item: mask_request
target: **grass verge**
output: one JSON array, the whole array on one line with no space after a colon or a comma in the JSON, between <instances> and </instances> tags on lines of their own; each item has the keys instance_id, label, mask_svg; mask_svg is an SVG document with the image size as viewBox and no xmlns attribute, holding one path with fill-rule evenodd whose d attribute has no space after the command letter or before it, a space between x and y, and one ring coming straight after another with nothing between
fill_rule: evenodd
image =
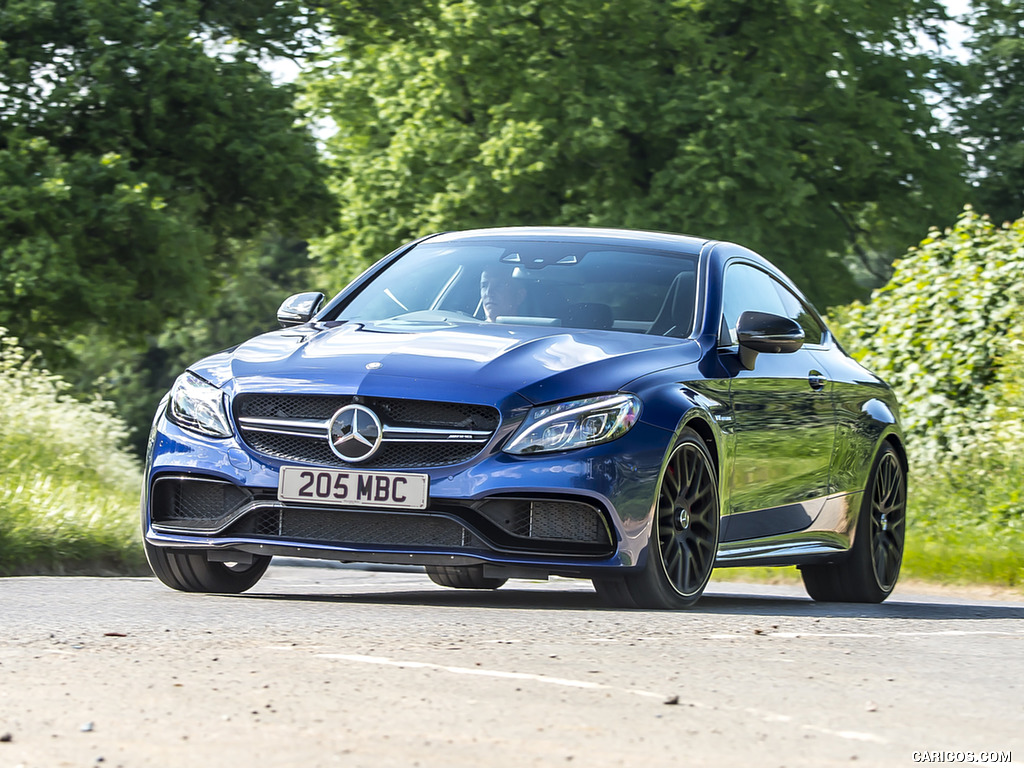
<instances>
[{"instance_id":1,"label":"grass verge","mask_svg":"<svg viewBox=\"0 0 1024 768\"><path fill-rule=\"evenodd\" d=\"M938 585L992 587L1024 595L1024 536L1017 530L995 533L988 527L911 525L908 535L900 578L901 584L912 581ZM747 582L769 584L801 584L800 572L794 567L716 568L713 578L719 581Z\"/></svg>"},{"instance_id":2,"label":"grass verge","mask_svg":"<svg viewBox=\"0 0 1024 768\"><path fill-rule=\"evenodd\" d=\"M60 479L41 473L5 474L0 484L0 576L23 575L128 575L149 573L141 543L136 502L127 489L113 489L101 483Z\"/></svg>"},{"instance_id":3,"label":"grass verge","mask_svg":"<svg viewBox=\"0 0 1024 768\"><path fill-rule=\"evenodd\" d=\"M995 537L985 529L960 529L928 534L908 542L903 564L903 578L953 585L985 585L1011 588L1024 593L1024 536L1014 534Z\"/></svg>"},{"instance_id":4,"label":"grass verge","mask_svg":"<svg viewBox=\"0 0 1024 768\"><path fill-rule=\"evenodd\" d=\"M124 447L127 428L102 401L81 402L66 395L67 386L60 378L34 367L22 349L0 328L0 453L0 575L96 573L148 573L141 545L137 508L142 475L136 461Z\"/></svg>"}]
</instances>

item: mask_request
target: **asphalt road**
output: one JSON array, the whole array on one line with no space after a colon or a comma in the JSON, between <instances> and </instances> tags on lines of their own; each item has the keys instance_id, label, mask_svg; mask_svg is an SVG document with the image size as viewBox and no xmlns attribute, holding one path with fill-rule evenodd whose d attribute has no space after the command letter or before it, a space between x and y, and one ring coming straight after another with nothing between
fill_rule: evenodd
<instances>
[{"instance_id":1,"label":"asphalt road","mask_svg":"<svg viewBox=\"0 0 1024 768\"><path fill-rule=\"evenodd\" d=\"M696 609L682 613L606 610L587 583L560 579L547 582L513 581L497 592L479 593L437 588L421 573L274 565L254 591L241 596L185 595L145 578L0 578L0 767L237 765L250 766L759 766L892 765L968 761L1024 765L1024 603L978 599L960 594L920 595L902 587L881 607L811 603L799 588L714 583Z\"/></svg>"}]
</instances>

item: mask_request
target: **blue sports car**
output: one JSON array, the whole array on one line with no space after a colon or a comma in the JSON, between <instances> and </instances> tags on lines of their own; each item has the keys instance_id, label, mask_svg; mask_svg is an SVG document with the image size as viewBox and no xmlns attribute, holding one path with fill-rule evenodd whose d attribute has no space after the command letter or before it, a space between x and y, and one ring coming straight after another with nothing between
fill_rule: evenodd
<instances>
[{"instance_id":1,"label":"blue sports car","mask_svg":"<svg viewBox=\"0 0 1024 768\"><path fill-rule=\"evenodd\" d=\"M283 327L199 361L181 375L158 409L150 440L142 508L145 549L155 575L170 588L198 592L242 592L256 584L275 555L354 562L417 564L435 583L454 588L495 589L511 577L567 576L590 579L606 602L625 607L680 609L698 601L715 566L798 565L811 598L828 601L881 602L891 593L899 574L904 546L907 466L896 400L887 385L848 356L794 284L768 261L740 245L694 237L620 230L530 227L475 230L426 236L387 255L328 302L319 292L286 299L277 316Z\"/></svg>"}]
</instances>

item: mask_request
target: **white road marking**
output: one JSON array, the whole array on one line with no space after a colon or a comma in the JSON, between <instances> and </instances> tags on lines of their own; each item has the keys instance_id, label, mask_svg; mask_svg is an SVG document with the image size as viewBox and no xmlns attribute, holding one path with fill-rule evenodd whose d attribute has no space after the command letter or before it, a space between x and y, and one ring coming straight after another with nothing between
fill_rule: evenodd
<instances>
[{"instance_id":1,"label":"white road marking","mask_svg":"<svg viewBox=\"0 0 1024 768\"><path fill-rule=\"evenodd\" d=\"M836 736L844 739L882 744L888 743L886 740L873 734L851 731L838 731L811 725L803 725L802 727L807 730L828 735Z\"/></svg>"},{"instance_id":2,"label":"white road marking","mask_svg":"<svg viewBox=\"0 0 1024 768\"><path fill-rule=\"evenodd\" d=\"M526 680L548 684L587 689L611 689L611 687L603 684L533 674L474 668L457 667L425 662L393 660L385 657L341 654L317 654L317 657L414 669L436 669L452 673L509 679ZM625 689L630 693L641 696L659 698L667 698L662 694L643 690Z\"/></svg>"},{"instance_id":3,"label":"white road marking","mask_svg":"<svg viewBox=\"0 0 1024 768\"><path fill-rule=\"evenodd\" d=\"M619 691L633 695L665 701L669 698L667 694L637 689L624 689L599 683L525 673L477 668L458 667L428 662L397 660L386 657L333 653L321 653L314 655L319 658L413 669L434 669L451 673L506 679L522 680L582 689ZM742 708L725 705L716 707L692 701L683 702L676 699L679 705L708 710L743 711L767 722L792 723L793 717L751 708ZM839 731L802 723L801 728L845 739L882 744L888 743L885 739L874 734L854 731Z\"/></svg>"}]
</instances>

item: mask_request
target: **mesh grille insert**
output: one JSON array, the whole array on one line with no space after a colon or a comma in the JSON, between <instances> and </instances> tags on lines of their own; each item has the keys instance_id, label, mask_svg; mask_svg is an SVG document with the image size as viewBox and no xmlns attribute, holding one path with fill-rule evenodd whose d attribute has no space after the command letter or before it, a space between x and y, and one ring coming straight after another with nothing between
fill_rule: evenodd
<instances>
[{"instance_id":1,"label":"mesh grille insert","mask_svg":"<svg viewBox=\"0 0 1024 768\"><path fill-rule=\"evenodd\" d=\"M413 400L340 396L267 394L241 394L234 401L236 418L283 419L313 419L326 422L343 406L358 402L373 410L385 425L394 428L420 428L493 433L499 423L499 415L496 409L480 405ZM470 460L482 450L484 442L468 442L439 439L412 442L386 441L372 458L357 465L362 468L415 468L452 465ZM350 466L332 451L325 437L313 436L307 437L272 432L242 429L241 434L244 441L258 452L284 460L328 466Z\"/></svg>"},{"instance_id":2,"label":"mesh grille insert","mask_svg":"<svg viewBox=\"0 0 1024 768\"><path fill-rule=\"evenodd\" d=\"M234 400L238 417L328 419L343 406L354 403L360 403L377 412L383 421L398 426L417 426L466 430L493 430L497 428L499 419L497 410L487 406L429 401L346 396L292 395L282 394L241 394Z\"/></svg>"},{"instance_id":3,"label":"mesh grille insert","mask_svg":"<svg viewBox=\"0 0 1024 768\"><path fill-rule=\"evenodd\" d=\"M369 460L359 463L359 468L413 468L450 465L469 460L480 451L480 444L456 443L450 444L429 442L425 443L404 443L386 444ZM242 435L252 448L262 453L286 460L330 466L350 466L332 451L324 438L304 437L258 432L246 432Z\"/></svg>"},{"instance_id":4,"label":"mesh grille insert","mask_svg":"<svg viewBox=\"0 0 1024 768\"><path fill-rule=\"evenodd\" d=\"M152 516L154 522L205 521L215 522L228 516L250 501L252 497L250 493L235 485L224 481L177 478L159 478L154 484L152 496Z\"/></svg>"},{"instance_id":5,"label":"mesh grille insert","mask_svg":"<svg viewBox=\"0 0 1024 768\"><path fill-rule=\"evenodd\" d=\"M601 512L595 507L583 502L554 500L510 499L492 499L479 504L478 510L481 515L500 528L517 537L555 541L602 544L610 544L610 537Z\"/></svg>"},{"instance_id":6,"label":"mesh grille insert","mask_svg":"<svg viewBox=\"0 0 1024 768\"><path fill-rule=\"evenodd\" d=\"M331 510L287 508L279 510L263 510L251 515L232 526L231 534L280 537L293 541L309 541L339 545L467 548L483 549L485 544L456 521L439 516L369 513L350 510Z\"/></svg>"}]
</instances>

